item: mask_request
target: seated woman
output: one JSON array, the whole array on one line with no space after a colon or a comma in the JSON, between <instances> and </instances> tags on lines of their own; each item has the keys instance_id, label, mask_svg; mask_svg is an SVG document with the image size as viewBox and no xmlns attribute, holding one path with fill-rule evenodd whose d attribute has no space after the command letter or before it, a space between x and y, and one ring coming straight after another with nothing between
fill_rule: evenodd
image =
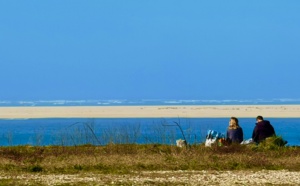
<instances>
[{"instance_id":1,"label":"seated woman","mask_svg":"<svg viewBox=\"0 0 300 186\"><path fill-rule=\"evenodd\" d=\"M235 117L231 117L229 123L229 125L227 131L227 141L230 143L228 144L233 143L241 143L243 140L243 131L241 127L239 126L238 119Z\"/></svg>"}]
</instances>

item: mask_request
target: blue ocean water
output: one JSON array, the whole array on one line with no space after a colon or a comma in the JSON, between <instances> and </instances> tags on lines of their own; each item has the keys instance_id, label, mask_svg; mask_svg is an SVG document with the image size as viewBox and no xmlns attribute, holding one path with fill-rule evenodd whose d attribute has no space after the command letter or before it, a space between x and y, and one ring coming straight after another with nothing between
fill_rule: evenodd
<instances>
[{"instance_id":1,"label":"blue ocean water","mask_svg":"<svg viewBox=\"0 0 300 186\"><path fill-rule=\"evenodd\" d=\"M87 144L104 145L110 143L126 143L151 144L155 143L164 144L174 144L177 139L185 137L190 144L200 143L204 142L207 130L212 129L220 132L225 133L230 118L140 118L136 119L130 118L104 119L97 118L93 119L81 118L53 118L51 119L0 119L0 146L25 145L76 145ZM288 141L288 145L300 145L300 118L286 118L282 119L276 118L266 118L271 122L275 129L277 134L281 136ZM255 118L240 118L239 122L244 132L244 139L251 139L252 131L255 125ZM180 129L177 124L182 128L183 134Z\"/></svg>"}]
</instances>

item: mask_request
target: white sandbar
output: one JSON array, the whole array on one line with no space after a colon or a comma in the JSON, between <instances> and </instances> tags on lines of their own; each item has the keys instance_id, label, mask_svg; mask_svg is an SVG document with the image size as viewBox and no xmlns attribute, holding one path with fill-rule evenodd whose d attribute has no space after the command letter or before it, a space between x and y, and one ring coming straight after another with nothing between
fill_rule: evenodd
<instances>
[{"instance_id":1,"label":"white sandbar","mask_svg":"<svg viewBox=\"0 0 300 186\"><path fill-rule=\"evenodd\" d=\"M234 116L240 118L240 117L253 118L260 114L265 117L280 118L300 118L300 105L225 105L211 105L209 106L68 106L38 107L0 107L0 118L5 119L10 118L166 118L170 117L191 118L224 118Z\"/></svg>"}]
</instances>

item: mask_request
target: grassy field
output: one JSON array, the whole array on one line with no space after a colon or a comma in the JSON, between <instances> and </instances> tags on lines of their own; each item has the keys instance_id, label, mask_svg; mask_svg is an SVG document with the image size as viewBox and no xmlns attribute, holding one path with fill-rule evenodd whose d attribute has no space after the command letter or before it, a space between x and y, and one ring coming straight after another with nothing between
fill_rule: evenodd
<instances>
[{"instance_id":1,"label":"grassy field","mask_svg":"<svg viewBox=\"0 0 300 186\"><path fill-rule=\"evenodd\" d=\"M186 148L182 148L171 145L149 144L150 145L127 144L111 144L103 146L84 145L80 146L24 146L0 147L0 171L9 177L0 177L0 185L36 185L36 181L29 184L21 184L23 179L17 176L26 174L28 176L36 175L43 176L52 174L55 175L69 175L96 174L107 175L111 178L121 176L131 176L135 175L139 172L156 171L175 171L173 174L177 171L251 171L270 170L277 170L300 171L300 147L286 147L264 143L259 145L244 145L218 146L206 147L202 144L189 146Z\"/></svg>"},{"instance_id":2,"label":"grassy field","mask_svg":"<svg viewBox=\"0 0 300 186\"><path fill-rule=\"evenodd\" d=\"M66 173L90 172L94 172L114 174L129 174L133 171L177 170L253 170L257 169L278 170L283 169L295 171L300 171L300 147L282 147L262 144L258 146L254 145L245 146L239 145L233 145L225 147L214 146L210 148L204 146L203 144L190 146L186 148L180 148L175 146L154 144L148 145L139 145L135 144L117 145L111 144L104 146L96 146L88 145L67 147L57 146L48 146L44 147L36 146L28 146L0 147L0 171L13 172L13 173L22 172Z\"/></svg>"}]
</instances>

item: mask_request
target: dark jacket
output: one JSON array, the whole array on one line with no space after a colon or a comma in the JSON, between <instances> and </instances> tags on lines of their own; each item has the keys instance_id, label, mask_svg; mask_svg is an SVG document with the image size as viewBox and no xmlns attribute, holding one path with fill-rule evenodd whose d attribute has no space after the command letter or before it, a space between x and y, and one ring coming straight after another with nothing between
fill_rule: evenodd
<instances>
[{"instance_id":1,"label":"dark jacket","mask_svg":"<svg viewBox=\"0 0 300 186\"><path fill-rule=\"evenodd\" d=\"M241 127L240 127L236 129L228 129L227 132L227 139L231 144L231 142L236 143L241 143L243 140L243 131Z\"/></svg>"},{"instance_id":2,"label":"dark jacket","mask_svg":"<svg viewBox=\"0 0 300 186\"><path fill-rule=\"evenodd\" d=\"M253 131L252 138L254 142L258 143L264 140L268 137L272 137L270 136L276 135L273 127L270 123L269 121L265 120L262 121L257 123Z\"/></svg>"}]
</instances>

